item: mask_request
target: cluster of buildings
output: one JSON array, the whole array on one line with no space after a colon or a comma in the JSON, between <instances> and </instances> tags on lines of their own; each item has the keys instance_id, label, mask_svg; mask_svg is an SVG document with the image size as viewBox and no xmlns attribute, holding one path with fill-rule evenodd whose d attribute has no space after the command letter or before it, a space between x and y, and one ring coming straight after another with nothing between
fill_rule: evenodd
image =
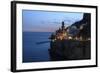
<instances>
[{"instance_id":1,"label":"cluster of buildings","mask_svg":"<svg viewBox=\"0 0 100 73\"><path fill-rule=\"evenodd\" d=\"M65 40L65 39L82 40L82 36L77 35L80 33L79 31L83 28L81 27L81 29L79 30L77 28L75 28L74 25L72 29L70 29L70 27L65 27L64 22L62 22L62 25L61 28L58 29L58 30L57 29L55 33L52 33L51 37L50 38L52 41L55 41L55 40ZM73 33L71 34L71 30L74 30L72 31ZM75 30L74 29L75 29ZM73 32L74 31L74 32Z\"/></svg>"}]
</instances>

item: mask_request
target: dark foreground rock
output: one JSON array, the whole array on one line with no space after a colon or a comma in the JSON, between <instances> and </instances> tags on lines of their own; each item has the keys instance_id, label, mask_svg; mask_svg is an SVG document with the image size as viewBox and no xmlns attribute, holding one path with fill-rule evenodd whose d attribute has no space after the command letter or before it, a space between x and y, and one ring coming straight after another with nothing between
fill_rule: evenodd
<instances>
[{"instance_id":1,"label":"dark foreground rock","mask_svg":"<svg viewBox=\"0 0 100 73\"><path fill-rule=\"evenodd\" d=\"M73 40L61 40L63 41L58 40L54 42L51 42L51 46L50 44L51 48L49 50L50 55L51 59L51 60L55 61L66 60L77 60L90 59L91 58L90 53L91 55L90 50L90 40L85 41Z\"/></svg>"}]
</instances>

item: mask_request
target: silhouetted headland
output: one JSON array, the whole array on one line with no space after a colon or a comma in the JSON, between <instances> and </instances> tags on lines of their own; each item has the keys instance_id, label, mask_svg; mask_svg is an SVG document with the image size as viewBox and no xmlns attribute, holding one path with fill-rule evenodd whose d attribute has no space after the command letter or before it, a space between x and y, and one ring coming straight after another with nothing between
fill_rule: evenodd
<instances>
[{"instance_id":1,"label":"silhouetted headland","mask_svg":"<svg viewBox=\"0 0 100 73\"><path fill-rule=\"evenodd\" d=\"M91 28L90 29L91 25L91 21L90 18L91 20L91 15L88 13L84 13L83 18L83 19L74 23L70 26L66 27L65 26L64 22L62 22L62 25L60 29L59 27L58 31L57 29L55 33L52 33L51 37L49 39L51 40L50 45L49 53L50 53L51 60L55 61L64 60L77 60L90 59L91 57L90 53L91 55L90 49L91 51L90 47L91 49L90 45L91 47L91 30L90 32Z\"/></svg>"}]
</instances>

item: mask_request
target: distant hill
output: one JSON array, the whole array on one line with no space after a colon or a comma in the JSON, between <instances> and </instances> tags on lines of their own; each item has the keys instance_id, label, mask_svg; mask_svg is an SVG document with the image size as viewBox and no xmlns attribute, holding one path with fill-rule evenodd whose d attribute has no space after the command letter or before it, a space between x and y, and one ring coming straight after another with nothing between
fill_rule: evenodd
<instances>
[{"instance_id":1,"label":"distant hill","mask_svg":"<svg viewBox=\"0 0 100 73\"><path fill-rule=\"evenodd\" d=\"M80 35L88 37L91 37L91 14L89 13L84 13L83 18L83 19L72 24L71 26L76 26L78 28L82 27L80 26L84 24L85 24L85 25L81 31L80 30Z\"/></svg>"}]
</instances>

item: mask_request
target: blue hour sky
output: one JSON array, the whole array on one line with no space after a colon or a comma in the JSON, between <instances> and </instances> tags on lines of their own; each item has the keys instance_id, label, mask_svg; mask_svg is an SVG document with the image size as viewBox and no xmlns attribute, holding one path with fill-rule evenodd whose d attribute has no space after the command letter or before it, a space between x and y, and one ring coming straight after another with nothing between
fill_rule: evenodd
<instances>
[{"instance_id":1,"label":"blue hour sky","mask_svg":"<svg viewBox=\"0 0 100 73\"><path fill-rule=\"evenodd\" d=\"M65 25L66 27L71 25L73 23L82 19L83 17L83 13L79 13L65 12L60 12L46 11L42 11L28 10L23 10L22 13L22 17L23 31L30 32L53 32L59 28L60 26L61 28L61 22L64 21L65 23Z\"/></svg>"}]
</instances>

